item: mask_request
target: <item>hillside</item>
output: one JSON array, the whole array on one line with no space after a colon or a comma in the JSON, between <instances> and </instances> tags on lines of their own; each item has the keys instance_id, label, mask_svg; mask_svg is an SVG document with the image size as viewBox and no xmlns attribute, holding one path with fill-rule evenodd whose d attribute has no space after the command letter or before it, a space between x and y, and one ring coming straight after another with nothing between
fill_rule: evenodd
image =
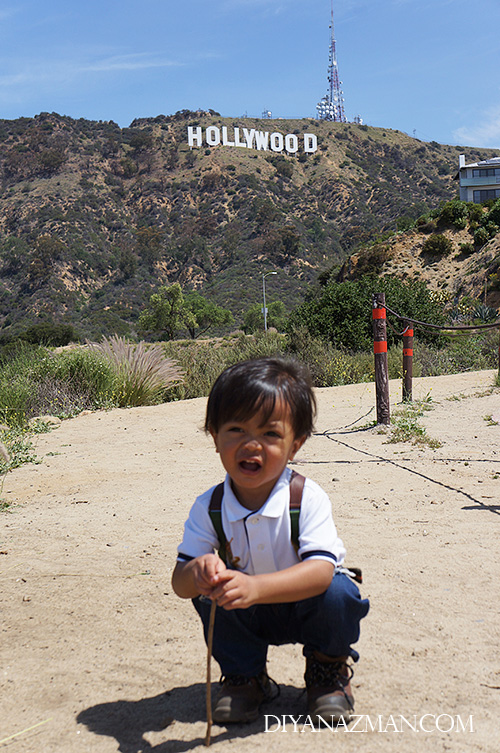
<instances>
[{"instance_id":1,"label":"hillside","mask_svg":"<svg viewBox=\"0 0 500 753\"><path fill-rule=\"evenodd\" d=\"M359 245L408 222L458 193L453 177L462 148L422 142L400 132L364 126L313 121L228 120L215 113L185 113L135 121L123 130L112 122L94 122L46 113L13 121L0 120L0 324L5 332L14 332L32 321L47 318L75 324L83 335L132 332L139 312L155 285L179 281L184 289L198 289L237 316L260 297L262 271L280 270L269 286L270 300L283 299L290 307L297 303L319 272L341 263ZM293 134L314 133L319 145L316 153L285 154L220 146L188 147L187 126L254 129ZM467 160L486 159L493 151L466 149Z\"/></svg>"},{"instance_id":2,"label":"hillside","mask_svg":"<svg viewBox=\"0 0 500 753\"><path fill-rule=\"evenodd\" d=\"M369 244L347 258L336 276L337 281L354 280L368 273L395 276L407 281L414 279L424 280L430 289L443 294L442 300L452 304L465 297L483 302L490 308L496 309L500 308L500 237L497 226L492 238L482 245L474 244L474 223L469 223L462 229L441 222L433 229L449 241L449 253L440 255L426 252L426 242L430 236L426 227L416 227L401 233L395 233L384 241Z\"/></svg>"}]
</instances>

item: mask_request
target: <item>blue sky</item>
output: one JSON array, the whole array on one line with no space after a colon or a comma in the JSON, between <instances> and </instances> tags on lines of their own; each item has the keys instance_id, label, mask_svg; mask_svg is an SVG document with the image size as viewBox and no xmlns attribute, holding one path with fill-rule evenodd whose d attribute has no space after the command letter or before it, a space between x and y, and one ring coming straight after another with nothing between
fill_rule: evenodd
<instances>
[{"instance_id":1,"label":"blue sky","mask_svg":"<svg viewBox=\"0 0 500 753\"><path fill-rule=\"evenodd\" d=\"M181 109L213 109L229 117L259 117L266 108L276 117L315 117L315 105L326 92L331 0L102 0L0 0L0 118L10 119L46 111L90 119L112 120L125 127L135 118L169 114ZM339 71L343 84L347 119L359 114L367 124L402 130L425 141L500 148L500 0L333 0Z\"/></svg>"}]
</instances>

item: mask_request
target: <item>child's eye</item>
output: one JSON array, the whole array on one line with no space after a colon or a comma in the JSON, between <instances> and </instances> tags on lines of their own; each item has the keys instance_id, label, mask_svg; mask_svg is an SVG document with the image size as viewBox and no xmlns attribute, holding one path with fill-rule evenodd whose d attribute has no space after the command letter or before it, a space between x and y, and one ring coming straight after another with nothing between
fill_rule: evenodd
<instances>
[{"instance_id":1,"label":"child's eye","mask_svg":"<svg viewBox=\"0 0 500 753\"><path fill-rule=\"evenodd\" d=\"M241 433L243 431L240 427L236 426L233 426L229 427L228 431L231 432Z\"/></svg>"},{"instance_id":2,"label":"child's eye","mask_svg":"<svg viewBox=\"0 0 500 753\"><path fill-rule=\"evenodd\" d=\"M278 432L271 430L265 433L267 434L265 435L276 438L281 438L281 436Z\"/></svg>"}]
</instances>

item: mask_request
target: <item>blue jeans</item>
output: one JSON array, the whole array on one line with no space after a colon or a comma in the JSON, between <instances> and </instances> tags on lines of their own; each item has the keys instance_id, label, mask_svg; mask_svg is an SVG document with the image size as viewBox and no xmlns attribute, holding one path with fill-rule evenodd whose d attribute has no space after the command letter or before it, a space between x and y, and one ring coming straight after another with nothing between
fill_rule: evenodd
<instances>
[{"instance_id":1,"label":"blue jeans","mask_svg":"<svg viewBox=\"0 0 500 753\"><path fill-rule=\"evenodd\" d=\"M303 655L310 656L315 650L330 656L351 656L356 662L360 656L350 646L359 639L359 622L369 611L369 603L367 599L362 600L356 584L346 574L336 573L329 587L323 594L293 603L255 605L246 609L227 611L220 607L216 608L213 648L213 654L224 676L232 675L255 676L265 669L268 646L294 643L303 644ZM211 601L205 597L197 597L193 603L203 622L205 641L207 637Z\"/></svg>"}]
</instances>

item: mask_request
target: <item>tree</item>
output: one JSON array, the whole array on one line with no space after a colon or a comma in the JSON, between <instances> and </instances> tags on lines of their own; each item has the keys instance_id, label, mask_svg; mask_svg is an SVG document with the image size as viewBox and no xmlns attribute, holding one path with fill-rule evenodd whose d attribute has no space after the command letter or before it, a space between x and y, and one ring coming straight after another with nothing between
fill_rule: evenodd
<instances>
[{"instance_id":1,"label":"tree","mask_svg":"<svg viewBox=\"0 0 500 753\"><path fill-rule=\"evenodd\" d=\"M118 262L118 267L123 279L126 280L135 276L137 269L137 258L133 252L128 246L123 246L120 250Z\"/></svg>"},{"instance_id":2,"label":"tree","mask_svg":"<svg viewBox=\"0 0 500 753\"><path fill-rule=\"evenodd\" d=\"M332 343L337 348L342 347L355 351L371 349L373 341L371 311L373 292L385 292L387 305L402 316L413 317L419 320L438 325L445 324L445 319L441 305L435 300L423 281L413 281L406 283L394 277L365 276L356 281L330 282L307 300L291 314L288 324L288 332L292 334L295 330L305 327L313 337ZM442 342L442 338L429 330L418 328L418 338L428 342ZM393 345L399 338L389 326L387 332L388 345ZM400 321L392 317L396 327L401 330Z\"/></svg>"},{"instance_id":3,"label":"tree","mask_svg":"<svg viewBox=\"0 0 500 753\"><path fill-rule=\"evenodd\" d=\"M179 330L197 326L195 315L187 308L181 287L178 282L170 286L161 286L156 293L152 294L149 300L149 305L139 316L139 327L143 330L153 332L171 341Z\"/></svg>"},{"instance_id":4,"label":"tree","mask_svg":"<svg viewBox=\"0 0 500 753\"><path fill-rule=\"evenodd\" d=\"M136 229L136 247L139 257L145 261L152 268L160 257L161 248L164 232L158 228L143 226Z\"/></svg>"},{"instance_id":5,"label":"tree","mask_svg":"<svg viewBox=\"0 0 500 753\"><path fill-rule=\"evenodd\" d=\"M285 306L282 301L276 301L268 304L267 309L267 327L273 327L281 332L286 329L287 323L287 319ZM262 309L263 307L261 303L256 303L246 311L244 317L243 328L246 333L254 333L264 329L264 315Z\"/></svg>"},{"instance_id":6,"label":"tree","mask_svg":"<svg viewBox=\"0 0 500 753\"><path fill-rule=\"evenodd\" d=\"M211 327L217 327L232 324L234 320L230 311L226 309L222 308L211 302L196 292L192 292L185 295L185 308L194 315L195 320L195 324L191 325L187 325L190 335L194 339L201 334L207 331Z\"/></svg>"}]
</instances>

